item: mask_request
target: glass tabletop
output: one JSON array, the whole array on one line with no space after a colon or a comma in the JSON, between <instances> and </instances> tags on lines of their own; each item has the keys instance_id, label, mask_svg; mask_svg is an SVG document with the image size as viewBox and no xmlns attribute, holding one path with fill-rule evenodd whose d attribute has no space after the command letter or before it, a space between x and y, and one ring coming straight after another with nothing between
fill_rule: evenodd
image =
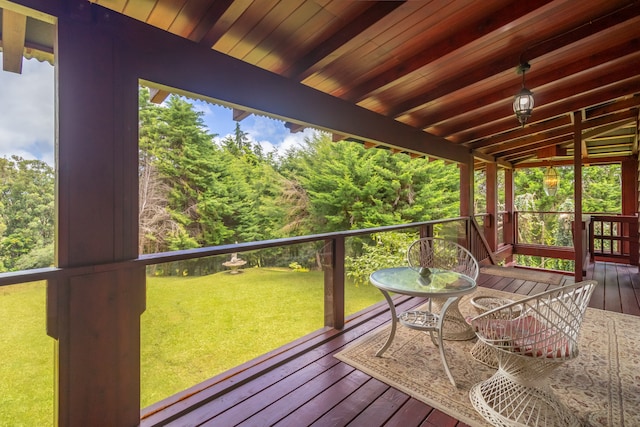
<instances>
[{"instance_id":1,"label":"glass tabletop","mask_svg":"<svg viewBox=\"0 0 640 427\"><path fill-rule=\"evenodd\" d=\"M380 289L391 292L415 296L443 296L441 297L460 295L471 292L476 286L475 280L465 275L453 271L434 268L421 269L422 271L408 267L396 267L376 271L370 275L370 280L373 285Z\"/></svg>"}]
</instances>

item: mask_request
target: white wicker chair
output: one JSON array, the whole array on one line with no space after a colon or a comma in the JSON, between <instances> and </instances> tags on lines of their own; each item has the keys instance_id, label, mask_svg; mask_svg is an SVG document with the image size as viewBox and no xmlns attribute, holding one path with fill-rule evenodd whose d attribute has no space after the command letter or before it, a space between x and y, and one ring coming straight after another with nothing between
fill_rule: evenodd
<instances>
[{"instance_id":1,"label":"white wicker chair","mask_svg":"<svg viewBox=\"0 0 640 427\"><path fill-rule=\"evenodd\" d=\"M496 426L579 426L581 421L557 399L547 384L547 379L551 372L563 363L578 356L578 336L586 308L597 281L584 281L550 290L489 311L472 319L471 323L479 339L486 345L495 349L498 361L498 370L492 377L473 386L470 391L470 399L474 407L487 421Z\"/></svg>"},{"instance_id":2,"label":"white wicker chair","mask_svg":"<svg viewBox=\"0 0 640 427\"><path fill-rule=\"evenodd\" d=\"M407 250L407 260L410 267L415 268L436 268L458 272L476 280L479 274L478 262L469 251L462 246L452 241L431 237L426 237L414 241ZM459 311L457 299L449 307L444 316L442 338L448 340L468 340L474 338L475 334ZM448 298L431 298L431 311L440 312ZM405 317L421 318L421 312L406 312Z\"/></svg>"}]
</instances>

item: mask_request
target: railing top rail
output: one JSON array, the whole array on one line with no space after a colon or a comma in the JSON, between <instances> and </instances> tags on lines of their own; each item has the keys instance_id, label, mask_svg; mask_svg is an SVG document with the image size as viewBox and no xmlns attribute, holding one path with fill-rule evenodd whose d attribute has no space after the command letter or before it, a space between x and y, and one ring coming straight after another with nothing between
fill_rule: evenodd
<instances>
[{"instance_id":1,"label":"railing top rail","mask_svg":"<svg viewBox=\"0 0 640 427\"><path fill-rule=\"evenodd\" d=\"M633 222L638 221L638 217L635 215L591 215L592 221L601 221L624 222Z\"/></svg>"},{"instance_id":2,"label":"railing top rail","mask_svg":"<svg viewBox=\"0 0 640 427\"><path fill-rule=\"evenodd\" d=\"M514 210L514 213L525 213L548 214L573 214L576 212L570 211L540 211L520 210ZM619 213L609 213L587 212L583 212L583 215L598 216L606 215L623 217L629 215L623 215Z\"/></svg>"},{"instance_id":3,"label":"railing top rail","mask_svg":"<svg viewBox=\"0 0 640 427\"><path fill-rule=\"evenodd\" d=\"M15 284L40 280L49 280L82 274L87 274L126 268L140 268L150 265L234 253L283 246L340 238L344 238L375 233L407 229L430 225L449 223L468 220L468 217L451 218L404 224L318 234L235 244L230 244L183 250L141 255L136 259L103 264L60 268L55 267L4 273L0 273L0 286Z\"/></svg>"}]
</instances>

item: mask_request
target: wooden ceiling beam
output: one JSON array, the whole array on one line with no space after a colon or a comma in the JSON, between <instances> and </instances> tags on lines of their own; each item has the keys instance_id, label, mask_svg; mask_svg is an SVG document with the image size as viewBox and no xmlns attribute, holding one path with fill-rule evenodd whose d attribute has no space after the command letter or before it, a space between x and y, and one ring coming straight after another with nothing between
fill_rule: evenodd
<instances>
[{"instance_id":1,"label":"wooden ceiling beam","mask_svg":"<svg viewBox=\"0 0 640 427\"><path fill-rule=\"evenodd\" d=\"M586 119L590 120L599 116L607 115L613 113L628 109L633 109L640 106L640 94L636 94L625 99L615 101L611 103L607 103L603 105L598 107L592 108L586 111Z\"/></svg>"},{"instance_id":2,"label":"wooden ceiling beam","mask_svg":"<svg viewBox=\"0 0 640 427\"><path fill-rule=\"evenodd\" d=\"M637 76L617 82L601 88L596 88L586 93L575 90L564 93L566 100L536 107L532 116L535 121L525 126L525 128L536 122L546 120L564 114L568 111L573 111L605 103L627 95L630 93L640 92L640 76ZM507 131L513 128L513 123L509 122L500 114L500 120L491 125L476 129L471 127L469 130L464 130L459 133L451 135L450 139L461 143L485 138L492 135ZM507 119L511 120L516 120L514 116Z\"/></svg>"},{"instance_id":3,"label":"wooden ceiling beam","mask_svg":"<svg viewBox=\"0 0 640 427\"><path fill-rule=\"evenodd\" d=\"M634 156L637 156L639 147L640 139L640 109L635 109L636 115L635 129L632 147L632 152Z\"/></svg>"},{"instance_id":4,"label":"wooden ceiling beam","mask_svg":"<svg viewBox=\"0 0 640 427\"><path fill-rule=\"evenodd\" d=\"M289 122L285 122L285 127L292 133L296 133L304 131L306 127L305 125Z\"/></svg>"},{"instance_id":5,"label":"wooden ceiling beam","mask_svg":"<svg viewBox=\"0 0 640 427\"><path fill-rule=\"evenodd\" d=\"M572 136L572 125L566 125L568 126L558 127L533 134L527 137L516 140L510 141L483 151L488 154L494 155L500 157L503 152L514 149L517 150L521 150L525 147L544 141L559 137Z\"/></svg>"},{"instance_id":6,"label":"wooden ceiling beam","mask_svg":"<svg viewBox=\"0 0 640 427\"><path fill-rule=\"evenodd\" d=\"M584 126L583 128L586 129L595 128L603 126L607 126L611 124L621 122L625 122L629 123L629 119L635 119L635 111L631 109L624 111L619 111L615 113L604 115L599 116L592 118L583 120Z\"/></svg>"},{"instance_id":7,"label":"wooden ceiling beam","mask_svg":"<svg viewBox=\"0 0 640 427\"><path fill-rule=\"evenodd\" d=\"M544 148L552 146L565 144L572 141L572 133L571 133L544 140L531 144L524 145L519 147L515 147L510 149L495 153L496 157L510 162L520 154L525 153L532 153Z\"/></svg>"},{"instance_id":8,"label":"wooden ceiling beam","mask_svg":"<svg viewBox=\"0 0 640 427\"><path fill-rule=\"evenodd\" d=\"M4 8L2 18L2 39L3 61L3 70L6 71L21 74L22 70L22 64L25 44L26 28L26 22L27 18L24 14Z\"/></svg>"},{"instance_id":9,"label":"wooden ceiling beam","mask_svg":"<svg viewBox=\"0 0 640 427\"><path fill-rule=\"evenodd\" d=\"M302 81L311 74L310 69L328 56L333 52L354 38L386 16L405 2L405 0L400 1L388 1L362 2L362 4L367 6L360 14L353 19L344 23L343 27L335 32L330 36L300 59L282 74L298 81Z\"/></svg>"},{"instance_id":10,"label":"wooden ceiling beam","mask_svg":"<svg viewBox=\"0 0 640 427\"><path fill-rule=\"evenodd\" d=\"M150 102L157 104L161 104L170 94L170 92L168 91L153 87L150 87L149 90L150 98Z\"/></svg>"},{"instance_id":11,"label":"wooden ceiling beam","mask_svg":"<svg viewBox=\"0 0 640 427\"><path fill-rule=\"evenodd\" d=\"M573 78L567 78L555 83L536 90L535 95L536 105L530 120L537 120L550 118L558 115L557 113L552 115L544 114L548 110L553 110L556 105L561 104L566 100L573 100L595 91L607 91L607 86L617 84L622 81L631 80L638 77L638 69L637 64L640 59L640 51L626 57L628 61L620 61L615 68L596 69L592 72L584 73ZM510 105L512 101L509 99L502 103L495 104L483 111L479 111L469 117L462 118L454 122L441 125L439 135L448 137L463 132L467 129L478 126L482 126L493 121L505 119L505 107ZM572 110L576 111L591 105L584 105ZM615 96L609 96L608 100L618 98ZM569 111L563 108L560 112L565 113ZM622 96L630 93L626 91ZM516 116L512 116L514 121Z\"/></svg>"},{"instance_id":12,"label":"wooden ceiling beam","mask_svg":"<svg viewBox=\"0 0 640 427\"><path fill-rule=\"evenodd\" d=\"M489 16L483 17L473 24L468 26L467 30L456 34L444 41L438 41L417 52L411 57L404 60L400 63L355 86L347 91L343 96L346 99L356 102L362 101L370 93L429 64L434 61L461 48L470 43L504 27L513 25L513 21L519 19L534 10L547 4L550 0L537 0L535 1L519 2L512 4Z\"/></svg>"},{"instance_id":13,"label":"wooden ceiling beam","mask_svg":"<svg viewBox=\"0 0 640 427\"><path fill-rule=\"evenodd\" d=\"M613 61L618 61L630 53L640 50L640 38L636 38L600 52L595 52L591 55L579 61L550 70L538 70L531 76L527 76L527 86L531 88L541 87L565 78L574 78L575 75L599 66L605 65ZM506 82L500 86L491 88L491 92L475 97L471 97L463 103L457 103L448 108L439 109L432 113L432 109L427 108L414 112L414 116L418 116L415 125L424 129L463 114L472 112L494 103L505 103L504 94L509 92L513 86L513 82Z\"/></svg>"},{"instance_id":14,"label":"wooden ceiling beam","mask_svg":"<svg viewBox=\"0 0 640 427\"><path fill-rule=\"evenodd\" d=\"M532 133L536 133L548 131L556 128L569 126L571 123L571 119L568 115L564 115L542 122L537 122L528 126L525 128L519 128L513 131L504 133L486 138L466 145L475 150L485 148L502 144L509 141L520 140L530 137Z\"/></svg>"},{"instance_id":15,"label":"wooden ceiling beam","mask_svg":"<svg viewBox=\"0 0 640 427\"><path fill-rule=\"evenodd\" d=\"M127 49L136 53L136 72L144 77L143 82L176 93L255 112L261 112L281 120L305 124L318 129L391 146L401 147L409 152L425 153L431 156L458 162L467 162L470 151L466 148L379 114L255 66L164 31L151 28L145 24L122 15L112 13L104 31L113 30L115 39L127 41ZM99 21L107 10L95 4L89 4L90 8L98 8L94 14ZM213 80L211 70L217 70Z\"/></svg>"},{"instance_id":16,"label":"wooden ceiling beam","mask_svg":"<svg viewBox=\"0 0 640 427\"><path fill-rule=\"evenodd\" d=\"M629 118L627 119L613 122L606 125L599 126L588 131L583 133L582 138L584 141L592 139L610 132L624 127L631 123L635 122L636 118Z\"/></svg>"},{"instance_id":17,"label":"wooden ceiling beam","mask_svg":"<svg viewBox=\"0 0 640 427\"><path fill-rule=\"evenodd\" d=\"M555 159L553 160L546 160L527 162L519 163L514 165L514 168L520 169L521 168L528 168L552 166L572 166L574 163L573 159ZM606 164L616 164L629 159L629 156L605 156L603 157L596 157L583 159L582 163L591 165Z\"/></svg>"},{"instance_id":18,"label":"wooden ceiling beam","mask_svg":"<svg viewBox=\"0 0 640 427\"><path fill-rule=\"evenodd\" d=\"M232 111L232 116L233 120L239 122L250 116L252 113L249 111L244 110L237 108L233 108Z\"/></svg>"},{"instance_id":19,"label":"wooden ceiling beam","mask_svg":"<svg viewBox=\"0 0 640 427\"><path fill-rule=\"evenodd\" d=\"M396 118L413 110L429 102L500 73L514 69L522 60L527 62L600 32L640 15L640 3L635 2L599 19L594 20L573 30L535 45L523 53L519 52L512 57L506 54L496 61L490 64L470 70L462 76L457 75L445 82L440 82L437 88L430 89L428 92L419 94L403 102L399 103L388 111L387 115Z\"/></svg>"},{"instance_id":20,"label":"wooden ceiling beam","mask_svg":"<svg viewBox=\"0 0 640 427\"><path fill-rule=\"evenodd\" d=\"M220 19L227 11L235 0L216 0L218 1L212 2L206 13L201 17L197 25L189 35L188 38L210 48L216 43L228 28L221 28L216 25ZM227 22L234 22L230 18Z\"/></svg>"}]
</instances>

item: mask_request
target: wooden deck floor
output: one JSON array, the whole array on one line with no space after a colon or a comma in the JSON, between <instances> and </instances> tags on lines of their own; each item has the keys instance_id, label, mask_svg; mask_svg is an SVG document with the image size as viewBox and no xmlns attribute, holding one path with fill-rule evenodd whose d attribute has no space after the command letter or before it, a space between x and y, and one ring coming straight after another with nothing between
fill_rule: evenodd
<instances>
[{"instance_id":1,"label":"wooden deck floor","mask_svg":"<svg viewBox=\"0 0 640 427\"><path fill-rule=\"evenodd\" d=\"M174 426L311 426L439 426L464 426L467 425L357 370L333 357L336 352L362 335L390 321L389 311L385 301L351 318L341 332L327 328L203 383L143 410L141 426L169 425ZM599 284L591 299L591 307L640 316L640 276L636 267L610 263L596 263L589 266L586 278L594 278ZM556 285L482 274L478 280L479 286L528 295L543 291ZM423 303L420 299L408 297L396 297L398 311L413 308ZM572 282L574 278L568 276L566 281Z\"/></svg>"}]
</instances>

